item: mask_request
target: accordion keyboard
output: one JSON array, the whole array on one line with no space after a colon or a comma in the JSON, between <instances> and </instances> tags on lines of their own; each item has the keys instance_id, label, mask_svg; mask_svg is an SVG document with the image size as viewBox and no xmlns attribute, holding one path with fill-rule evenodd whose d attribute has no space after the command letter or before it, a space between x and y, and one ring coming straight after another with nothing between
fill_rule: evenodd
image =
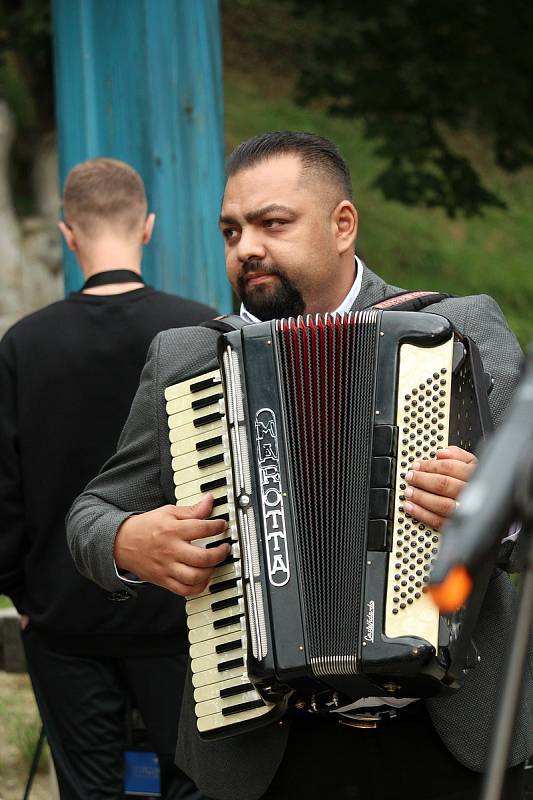
<instances>
[{"instance_id":1,"label":"accordion keyboard","mask_svg":"<svg viewBox=\"0 0 533 800\"><path fill-rule=\"evenodd\" d=\"M191 665L198 731L205 733L252 719L269 711L272 706L264 701L249 680L246 670L246 628L241 578L241 562L235 518L230 454L220 371L213 371L168 387L165 391L174 484L177 505L194 505L208 491L215 498L210 518L224 518L229 524L223 534L194 541L196 546L211 547L226 542L231 546L230 555L212 574L209 584L201 594L187 598L186 609L189 634Z\"/></svg>"}]
</instances>

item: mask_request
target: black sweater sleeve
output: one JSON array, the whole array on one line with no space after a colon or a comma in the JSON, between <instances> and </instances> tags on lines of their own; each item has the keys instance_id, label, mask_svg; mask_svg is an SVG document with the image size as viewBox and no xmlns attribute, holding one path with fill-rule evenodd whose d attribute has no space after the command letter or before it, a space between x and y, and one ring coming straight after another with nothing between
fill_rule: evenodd
<instances>
[{"instance_id":1,"label":"black sweater sleeve","mask_svg":"<svg viewBox=\"0 0 533 800\"><path fill-rule=\"evenodd\" d=\"M24 509L19 448L17 402L16 360L12 341L8 333L0 343L0 593L9 596L19 611L24 612L20 604L24 589L24 558L26 550Z\"/></svg>"}]
</instances>

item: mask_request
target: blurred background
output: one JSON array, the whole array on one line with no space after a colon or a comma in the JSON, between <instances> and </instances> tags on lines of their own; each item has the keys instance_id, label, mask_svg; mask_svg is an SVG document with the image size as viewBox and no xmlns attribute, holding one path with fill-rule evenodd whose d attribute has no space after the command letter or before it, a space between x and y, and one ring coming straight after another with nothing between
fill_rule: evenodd
<instances>
[{"instance_id":1,"label":"blurred background","mask_svg":"<svg viewBox=\"0 0 533 800\"><path fill-rule=\"evenodd\" d=\"M62 248L56 224L61 215L60 185L74 163L96 156L118 157L131 163L145 179L150 208L158 213L154 239L147 251L143 272L152 285L229 310L234 302L225 280L222 245L216 222L223 186L223 158L237 143L260 131L280 129L310 130L335 140L350 164L360 221L358 253L387 280L403 287L464 294L487 293L495 297L524 348L533 338L533 4L528 0L433 0L242 0L0 0L0 335L20 317L55 300L82 284L73 259ZM39 727L27 678L0 674L0 798L18 798ZM22 670L24 666L9 661L9 643L0 626L0 669ZM50 798L50 789L36 784L32 797Z\"/></svg>"},{"instance_id":2,"label":"blurred background","mask_svg":"<svg viewBox=\"0 0 533 800\"><path fill-rule=\"evenodd\" d=\"M154 285L227 308L232 301L224 280L222 250L215 223L223 184L223 152L258 131L285 128L310 130L335 139L350 163L360 220L359 253L378 272L397 285L466 294L486 292L496 297L523 346L533 338L533 272L531 268L533 189L533 5L526 0L477 0L471 3L346 0L195 0L1 0L0 25L0 330L17 317L62 295L64 287L77 289L79 278L73 263L65 259L65 280L55 223L60 213L58 181L76 161L102 154L128 159L144 176L152 208L159 214L154 242L147 254L146 275Z\"/></svg>"}]
</instances>

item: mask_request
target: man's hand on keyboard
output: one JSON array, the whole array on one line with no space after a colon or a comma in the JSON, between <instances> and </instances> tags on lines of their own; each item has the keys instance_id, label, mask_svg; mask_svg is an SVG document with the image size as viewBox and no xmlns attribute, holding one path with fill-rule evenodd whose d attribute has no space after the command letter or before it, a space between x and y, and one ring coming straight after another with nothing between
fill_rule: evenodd
<instances>
[{"instance_id":1,"label":"man's hand on keyboard","mask_svg":"<svg viewBox=\"0 0 533 800\"><path fill-rule=\"evenodd\" d=\"M477 464L477 458L472 454L456 446L449 446L437 452L437 458L415 462L405 477L408 487L405 492L406 500L403 507L407 513L419 521L438 530L448 516L455 510L460 493L472 476Z\"/></svg>"},{"instance_id":2,"label":"man's hand on keyboard","mask_svg":"<svg viewBox=\"0 0 533 800\"><path fill-rule=\"evenodd\" d=\"M228 556L230 549L228 543L207 549L190 543L195 540L222 534L228 525L224 520L206 520L212 509L213 498L209 495L195 506L180 506L167 505L151 511L129 517L120 527L115 538L114 551L115 562L120 569L130 572L145 580L183 596L197 594L204 589L214 568Z\"/></svg>"}]
</instances>

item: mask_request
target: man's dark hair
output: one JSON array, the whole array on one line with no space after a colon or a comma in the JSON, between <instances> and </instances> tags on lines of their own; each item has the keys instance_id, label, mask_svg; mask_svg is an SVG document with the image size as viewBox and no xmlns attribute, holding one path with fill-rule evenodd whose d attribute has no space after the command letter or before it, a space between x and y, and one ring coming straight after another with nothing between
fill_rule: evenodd
<instances>
[{"instance_id":1,"label":"man's dark hair","mask_svg":"<svg viewBox=\"0 0 533 800\"><path fill-rule=\"evenodd\" d=\"M280 131L272 131L255 136L237 146L228 157L225 164L226 174L229 177L262 161L279 156L291 154L299 155L302 162L303 170L314 170L326 173L328 177L340 187L345 199L352 200L351 178L348 166L333 142L315 134L304 132Z\"/></svg>"}]
</instances>

